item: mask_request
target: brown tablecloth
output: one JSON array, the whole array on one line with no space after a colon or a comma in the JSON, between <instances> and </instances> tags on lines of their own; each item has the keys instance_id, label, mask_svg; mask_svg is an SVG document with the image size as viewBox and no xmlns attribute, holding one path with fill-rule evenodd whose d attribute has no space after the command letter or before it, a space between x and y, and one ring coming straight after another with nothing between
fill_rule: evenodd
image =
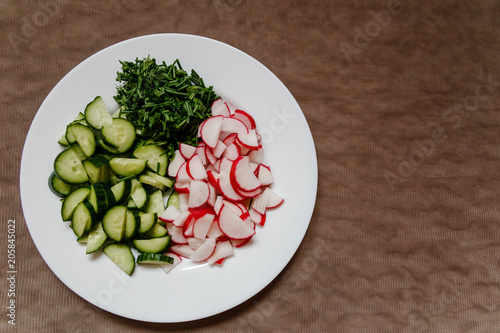
<instances>
[{"instance_id":1,"label":"brown tablecloth","mask_svg":"<svg viewBox=\"0 0 500 333\"><path fill-rule=\"evenodd\" d=\"M140 332L167 331L244 332L500 332L500 135L500 3L492 0L476 1L373 0L363 1L256 1L234 0L198 1L86 1L54 0L26 1L2 0L0 6L1 178L1 245L2 251L0 332ZM124 319L93 306L74 294L53 274L35 248L24 221L19 194L19 167L23 144L31 122L46 95L65 74L84 59L103 48L132 37L167 32L194 34L219 40L240 49L263 63L285 83L300 105L314 136L318 159L319 181L315 210L305 239L291 262L269 286L247 302L215 317L182 324L153 324ZM14 220L16 227L15 327L9 323L9 311L8 234Z\"/></svg>"}]
</instances>

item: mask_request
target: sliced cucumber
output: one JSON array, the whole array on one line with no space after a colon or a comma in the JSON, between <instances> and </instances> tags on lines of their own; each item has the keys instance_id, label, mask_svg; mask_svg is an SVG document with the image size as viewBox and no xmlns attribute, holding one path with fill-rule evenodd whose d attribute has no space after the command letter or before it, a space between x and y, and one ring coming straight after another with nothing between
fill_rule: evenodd
<instances>
[{"instance_id":1,"label":"sliced cucumber","mask_svg":"<svg viewBox=\"0 0 500 333\"><path fill-rule=\"evenodd\" d=\"M134 176L139 174L143 172L145 168L147 161L139 159L133 158L123 158L115 157L117 158L112 158L109 162L112 171L118 175L123 177Z\"/></svg>"},{"instance_id":2,"label":"sliced cucumber","mask_svg":"<svg viewBox=\"0 0 500 333\"><path fill-rule=\"evenodd\" d=\"M130 275L132 274L135 268L135 259L129 246L122 244L118 244L114 243L110 244L103 248L103 252L119 267L127 274Z\"/></svg>"},{"instance_id":3,"label":"sliced cucumber","mask_svg":"<svg viewBox=\"0 0 500 333\"><path fill-rule=\"evenodd\" d=\"M91 183L104 182L109 182L110 172L109 160L103 155L95 155L88 158L82 162Z\"/></svg>"},{"instance_id":4,"label":"sliced cucumber","mask_svg":"<svg viewBox=\"0 0 500 333\"><path fill-rule=\"evenodd\" d=\"M88 233L86 250L86 254L90 254L96 251L103 246L107 239L107 236L103 229L102 222L98 222Z\"/></svg>"},{"instance_id":5,"label":"sliced cucumber","mask_svg":"<svg viewBox=\"0 0 500 333\"><path fill-rule=\"evenodd\" d=\"M77 116L72 123L81 123L85 125L86 123L84 114L80 112ZM69 146L70 144L67 139L66 136L66 132L65 132L58 141L59 144L63 146Z\"/></svg>"},{"instance_id":6,"label":"sliced cucumber","mask_svg":"<svg viewBox=\"0 0 500 333\"><path fill-rule=\"evenodd\" d=\"M122 204L126 203L129 198L131 192L132 186L132 182L130 178L125 178L117 183L111 187L111 190L114 195L115 199L116 204Z\"/></svg>"},{"instance_id":7,"label":"sliced cucumber","mask_svg":"<svg viewBox=\"0 0 500 333\"><path fill-rule=\"evenodd\" d=\"M125 119L121 118L112 118L112 124L109 126L104 126L101 128L101 132L103 143L107 146L115 148L118 153L123 153L129 150L133 145L135 141L136 137L135 129L131 122Z\"/></svg>"},{"instance_id":8,"label":"sliced cucumber","mask_svg":"<svg viewBox=\"0 0 500 333\"><path fill-rule=\"evenodd\" d=\"M82 150L80 146L76 143L70 145L69 149L73 150L76 154L78 156L79 160L83 162L84 160L88 158Z\"/></svg>"},{"instance_id":9,"label":"sliced cucumber","mask_svg":"<svg viewBox=\"0 0 500 333\"><path fill-rule=\"evenodd\" d=\"M149 195L149 199L148 202L144 208L143 211L150 213L156 213L158 217L162 214L165 209L164 201L163 196L163 191L159 190L155 191Z\"/></svg>"},{"instance_id":10,"label":"sliced cucumber","mask_svg":"<svg viewBox=\"0 0 500 333\"><path fill-rule=\"evenodd\" d=\"M136 158L147 160L147 164L148 168L162 176L165 176L167 171L168 161L166 152L163 148L158 145L154 144L148 144L134 150L133 154Z\"/></svg>"},{"instance_id":11,"label":"sliced cucumber","mask_svg":"<svg viewBox=\"0 0 500 333\"><path fill-rule=\"evenodd\" d=\"M137 259L137 263L142 264L157 264L155 265L164 264L173 264L174 260L172 257L163 254L153 253L142 253L138 255Z\"/></svg>"},{"instance_id":12,"label":"sliced cucumber","mask_svg":"<svg viewBox=\"0 0 500 333\"><path fill-rule=\"evenodd\" d=\"M169 178L165 177L153 172L147 171L146 171L138 177L138 180L143 183L154 187L161 190L165 190L173 185L173 181Z\"/></svg>"},{"instance_id":13,"label":"sliced cucumber","mask_svg":"<svg viewBox=\"0 0 500 333\"><path fill-rule=\"evenodd\" d=\"M139 234L143 234L147 232L153 228L156 225L158 216L157 213L147 213L141 212L139 213L140 221L140 225L138 231Z\"/></svg>"},{"instance_id":14,"label":"sliced cucumber","mask_svg":"<svg viewBox=\"0 0 500 333\"><path fill-rule=\"evenodd\" d=\"M139 214L137 210L131 210L129 209L126 214L126 217L124 235L123 240L128 240L126 241L133 239L136 235L140 226L140 219Z\"/></svg>"},{"instance_id":15,"label":"sliced cucumber","mask_svg":"<svg viewBox=\"0 0 500 333\"><path fill-rule=\"evenodd\" d=\"M74 185L68 184L63 181L59 178L55 172L52 172L50 176L49 177L49 187L52 191L55 194L61 197L66 197L72 190Z\"/></svg>"},{"instance_id":16,"label":"sliced cucumber","mask_svg":"<svg viewBox=\"0 0 500 333\"><path fill-rule=\"evenodd\" d=\"M114 241L119 242L124 238L127 214L128 209L124 206L114 206L106 212L102 219L103 229L107 236Z\"/></svg>"},{"instance_id":17,"label":"sliced cucumber","mask_svg":"<svg viewBox=\"0 0 500 333\"><path fill-rule=\"evenodd\" d=\"M60 179L66 183L71 184L80 184L84 183L88 181L88 176L82 163L77 155L73 149L67 149L58 154L55 160L54 165L54 170Z\"/></svg>"},{"instance_id":18,"label":"sliced cucumber","mask_svg":"<svg viewBox=\"0 0 500 333\"><path fill-rule=\"evenodd\" d=\"M78 205L85 200L86 200L90 193L90 187L80 187L80 188L73 190L63 201L61 209L61 214L63 221L69 221L72 219L74 211Z\"/></svg>"},{"instance_id":19,"label":"sliced cucumber","mask_svg":"<svg viewBox=\"0 0 500 333\"><path fill-rule=\"evenodd\" d=\"M68 125L67 130L67 136L68 142L72 143L75 142L79 145L86 156L91 156L94 154L96 147L96 142L94 134L92 130L87 126L83 125L79 123ZM71 141L71 138L74 138L75 141Z\"/></svg>"},{"instance_id":20,"label":"sliced cucumber","mask_svg":"<svg viewBox=\"0 0 500 333\"><path fill-rule=\"evenodd\" d=\"M71 222L71 226L76 236L80 237L90 230L93 226L96 219L96 213L92 205L88 201L84 201L77 205L73 214Z\"/></svg>"},{"instance_id":21,"label":"sliced cucumber","mask_svg":"<svg viewBox=\"0 0 500 333\"><path fill-rule=\"evenodd\" d=\"M151 229L147 231L144 235L151 238L157 238L166 236L167 234L168 233L166 228L160 224L158 223L156 223Z\"/></svg>"},{"instance_id":22,"label":"sliced cucumber","mask_svg":"<svg viewBox=\"0 0 500 333\"><path fill-rule=\"evenodd\" d=\"M88 124L93 128L99 130L104 126L111 126L112 122L112 117L110 113L101 96L97 96L94 100L87 105L85 109L85 117Z\"/></svg>"},{"instance_id":23,"label":"sliced cucumber","mask_svg":"<svg viewBox=\"0 0 500 333\"><path fill-rule=\"evenodd\" d=\"M138 209L142 210L145 206L149 200L149 196L147 192L143 186L141 182L140 182L136 179L132 179L132 188L131 197Z\"/></svg>"},{"instance_id":24,"label":"sliced cucumber","mask_svg":"<svg viewBox=\"0 0 500 333\"><path fill-rule=\"evenodd\" d=\"M104 183L95 183L91 185L91 190L89 196L89 201L94 208L98 216L102 216L105 214L109 207L111 207L113 202L109 202L108 199L109 193L107 192L107 188L109 189L108 185ZM112 194L114 201L114 195Z\"/></svg>"},{"instance_id":25,"label":"sliced cucumber","mask_svg":"<svg viewBox=\"0 0 500 333\"><path fill-rule=\"evenodd\" d=\"M172 205L178 209L180 209L179 197L179 193L176 191L172 191L172 192L169 197L167 201L167 207L171 205Z\"/></svg>"},{"instance_id":26,"label":"sliced cucumber","mask_svg":"<svg viewBox=\"0 0 500 333\"><path fill-rule=\"evenodd\" d=\"M136 249L143 253L161 253L165 252L168 247L170 243L170 234L165 236L156 238L148 239L136 239L132 241Z\"/></svg>"}]
</instances>

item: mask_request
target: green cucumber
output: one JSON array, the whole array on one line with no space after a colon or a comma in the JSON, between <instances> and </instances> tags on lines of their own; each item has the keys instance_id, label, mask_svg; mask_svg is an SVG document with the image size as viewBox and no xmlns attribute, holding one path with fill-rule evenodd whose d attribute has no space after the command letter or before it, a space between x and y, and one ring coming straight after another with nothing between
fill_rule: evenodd
<instances>
[{"instance_id":1,"label":"green cucumber","mask_svg":"<svg viewBox=\"0 0 500 333\"><path fill-rule=\"evenodd\" d=\"M161 253L165 252L168 247L170 243L170 234L165 236L156 238L146 239L134 239L133 244L137 250L143 253L147 252L150 253Z\"/></svg>"},{"instance_id":2,"label":"green cucumber","mask_svg":"<svg viewBox=\"0 0 500 333\"><path fill-rule=\"evenodd\" d=\"M91 183L105 182L109 182L110 172L109 160L103 155L95 155L88 158L82 162Z\"/></svg>"},{"instance_id":3,"label":"green cucumber","mask_svg":"<svg viewBox=\"0 0 500 333\"><path fill-rule=\"evenodd\" d=\"M115 157L117 158L112 158L109 162L110 167L113 172L120 176L125 177L138 175L143 172L146 166L147 161L139 159L133 158L125 158Z\"/></svg>"},{"instance_id":4,"label":"green cucumber","mask_svg":"<svg viewBox=\"0 0 500 333\"><path fill-rule=\"evenodd\" d=\"M107 236L114 241L119 242L124 238L126 222L128 209L124 206L114 206L105 213L102 219L103 229Z\"/></svg>"},{"instance_id":5,"label":"green cucumber","mask_svg":"<svg viewBox=\"0 0 500 333\"><path fill-rule=\"evenodd\" d=\"M49 187L53 193L60 197L65 197L69 194L70 194L73 189L74 185L68 184L63 181L59 178L55 172L52 172L50 176L49 177Z\"/></svg>"},{"instance_id":6,"label":"green cucumber","mask_svg":"<svg viewBox=\"0 0 500 333\"><path fill-rule=\"evenodd\" d=\"M71 227L77 237L80 237L90 230L93 226L96 219L96 213L92 205L88 201L84 201L77 205L73 214L71 222Z\"/></svg>"},{"instance_id":7,"label":"green cucumber","mask_svg":"<svg viewBox=\"0 0 500 333\"><path fill-rule=\"evenodd\" d=\"M61 214L63 221L71 221L74 211L78 205L82 202L87 199L90 193L90 187L81 187L74 190L63 199L61 210Z\"/></svg>"},{"instance_id":8,"label":"green cucumber","mask_svg":"<svg viewBox=\"0 0 500 333\"><path fill-rule=\"evenodd\" d=\"M135 129L131 122L125 119L121 118L112 118L112 124L108 126L103 126L101 129L101 136L102 140L105 145L113 148L119 153L124 153L130 149L133 145L135 141L136 137Z\"/></svg>"},{"instance_id":9,"label":"green cucumber","mask_svg":"<svg viewBox=\"0 0 500 333\"><path fill-rule=\"evenodd\" d=\"M137 263L142 264L157 264L155 265L164 264L173 264L175 259L171 257L163 254L153 253L142 253L138 255L137 259Z\"/></svg>"},{"instance_id":10,"label":"green cucumber","mask_svg":"<svg viewBox=\"0 0 500 333\"><path fill-rule=\"evenodd\" d=\"M127 202L129 198L131 192L132 186L132 182L130 178L126 178L124 179L119 181L114 185L111 188L111 190L114 195L116 204L123 204Z\"/></svg>"},{"instance_id":11,"label":"green cucumber","mask_svg":"<svg viewBox=\"0 0 500 333\"><path fill-rule=\"evenodd\" d=\"M130 275L132 274L135 268L135 259L129 246L122 244L113 243L108 245L103 248L103 252L121 269L127 274Z\"/></svg>"},{"instance_id":12,"label":"green cucumber","mask_svg":"<svg viewBox=\"0 0 500 333\"><path fill-rule=\"evenodd\" d=\"M75 151L71 149L67 149L58 154L59 155L55 158L54 165L54 170L60 179L66 183L71 184L82 184L88 182L88 176L82 163Z\"/></svg>"},{"instance_id":13,"label":"green cucumber","mask_svg":"<svg viewBox=\"0 0 500 333\"><path fill-rule=\"evenodd\" d=\"M108 237L107 236L103 229L102 222L98 222L88 233L87 239L86 242L87 242L86 249L86 254L90 254L93 253L103 246L106 241Z\"/></svg>"},{"instance_id":14,"label":"green cucumber","mask_svg":"<svg viewBox=\"0 0 500 333\"><path fill-rule=\"evenodd\" d=\"M101 96L97 96L94 100L87 105L85 109L85 118L88 124L94 129L99 130L104 126L111 126L112 122L112 117L110 113Z\"/></svg>"},{"instance_id":15,"label":"green cucumber","mask_svg":"<svg viewBox=\"0 0 500 333\"><path fill-rule=\"evenodd\" d=\"M96 147L96 142L94 134L92 130L87 126L83 125L79 123L75 123L68 126L67 128L67 132L66 136L69 143L73 143L75 142L79 145L87 157L91 156L94 154ZM71 141L73 137L74 141Z\"/></svg>"},{"instance_id":16,"label":"green cucumber","mask_svg":"<svg viewBox=\"0 0 500 333\"><path fill-rule=\"evenodd\" d=\"M153 228L156 225L158 217L157 213L150 213L140 212L139 215L140 219L140 223L138 231L139 234L143 234L147 232Z\"/></svg>"},{"instance_id":17,"label":"green cucumber","mask_svg":"<svg viewBox=\"0 0 500 333\"><path fill-rule=\"evenodd\" d=\"M154 144L148 144L138 148L134 150L133 155L140 159L146 160L148 168L155 172L161 176L165 176L167 171L168 163L167 153L163 148L158 145Z\"/></svg>"}]
</instances>

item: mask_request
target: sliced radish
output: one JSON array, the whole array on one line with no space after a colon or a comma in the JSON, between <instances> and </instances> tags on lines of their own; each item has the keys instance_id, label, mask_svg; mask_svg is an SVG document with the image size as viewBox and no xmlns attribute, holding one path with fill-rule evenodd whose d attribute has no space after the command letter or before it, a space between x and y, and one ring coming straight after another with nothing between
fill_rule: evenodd
<instances>
[{"instance_id":1,"label":"sliced radish","mask_svg":"<svg viewBox=\"0 0 500 333\"><path fill-rule=\"evenodd\" d=\"M216 198L216 199L215 203L213 207L216 214L217 216L219 213L220 209L225 201L223 197L224 196L218 195Z\"/></svg>"},{"instance_id":2,"label":"sliced radish","mask_svg":"<svg viewBox=\"0 0 500 333\"><path fill-rule=\"evenodd\" d=\"M187 165L188 161L187 161L183 163L178 170L176 177L176 180L182 182L187 182L193 180L193 179L187 171Z\"/></svg>"},{"instance_id":3,"label":"sliced radish","mask_svg":"<svg viewBox=\"0 0 500 333\"><path fill-rule=\"evenodd\" d=\"M248 129L246 125L240 120L235 118L228 117L224 117L223 119L221 128L221 132L234 133L248 133Z\"/></svg>"},{"instance_id":4,"label":"sliced radish","mask_svg":"<svg viewBox=\"0 0 500 333\"><path fill-rule=\"evenodd\" d=\"M188 244L191 248L195 250L199 248L204 242L205 241L204 237L203 239L194 237L189 237L188 240Z\"/></svg>"},{"instance_id":5,"label":"sliced radish","mask_svg":"<svg viewBox=\"0 0 500 333\"><path fill-rule=\"evenodd\" d=\"M200 132L201 138L206 145L211 148L215 148L219 141L220 134L224 118L221 114L217 116L213 116L207 119L204 124Z\"/></svg>"},{"instance_id":6,"label":"sliced radish","mask_svg":"<svg viewBox=\"0 0 500 333\"><path fill-rule=\"evenodd\" d=\"M263 149L258 149L260 150L254 150L250 151L248 155L250 162L257 163L259 164L263 162Z\"/></svg>"},{"instance_id":7,"label":"sliced radish","mask_svg":"<svg viewBox=\"0 0 500 333\"><path fill-rule=\"evenodd\" d=\"M253 117L251 116L246 112L242 110L238 109L237 108L231 116L233 118L235 118L241 120L246 126L249 130L257 128L256 127L256 123Z\"/></svg>"},{"instance_id":8,"label":"sliced radish","mask_svg":"<svg viewBox=\"0 0 500 333\"><path fill-rule=\"evenodd\" d=\"M221 160L220 158L219 173L219 178L221 172L225 171L229 173L231 169L233 162L233 160L231 160L225 157L224 156Z\"/></svg>"},{"instance_id":9,"label":"sliced radish","mask_svg":"<svg viewBox=\"0 0 500 333\"><path fill-rule=\"evenodd\" d=\"M207 176L206 170L201 158L198 154L194 154L186 163L186 172L191 179L197 180L201 180L206 178Z\"/></svg>"},{"instance_id":10,"label":"sliced radish","mask_svg":"<svg viewBox=\"0 0 500 333\"><path fill-rule=\"evenodd\" d=\"M207 260L208 263L212 265L218 263L219 261L231 256L234 255L234 250L232 245L229 240L227 241L220 241L216 243L216 247L214 252L213 253Z\"/></svg>"},{"instance_id":11,"label":"sliced radish","mask_svg":"<svg viewBox=\"0 0 500 333\"><path fill-rule=\"evenodd\" d=\"M199 180L193 180L190 184L190 189L188 205L189 208L195 208L203 206L207 203L210 196L210 189L207 183Z\"/></svg>"},{"instance_id":12,"label":"sliced radish","mask_svg":"<svg viewBox=\"0 0 500 333\"><path fill-rule=\"evenodd\" d=\"M230 160L234 160L241 156L241 148L237 145L235 143L231 143L233 144L228 145L225 150L222 156Z\"/></svg>"},{"instance_id":13,"label":"sliced radish","mask_svg":"<svg viewBox=\"0 0 500 333\"><path fill-rule=\"evenodd\" d=\"M250 208L249 213L250 220L256 224L263 227L266 221L266 214L261 214L257 212L252 208Z\"/></svg>"},{"instance_id":14,"label":"sliced radish","mask_svg":"<svg viewBox=\"0 0 500 333\"><path fill-rule=\"evenodd\" d=\"M226 147L230 145L235 142L237 135L237 133L230 133L223 139L221 139L223 143Z\"/></svg>"},{"instance_id":15,"label":"sliced radish","mask_svg":"<svg viewBox=\"0 0 500 333\"><path fill-rule=\"evenodd\" d=\"M251 227L235 213L232 209L227 206L223 205L219 212L218 221L220 230L228 237L234 239L245 239L254 235L256 231Z\"/></svg>"},{"instance_id":16,"label":"sliced radish","mask_svg":"<svg viewBox=\"0 0 500 333\"><path fill-rule=\"evenodd\" d=\"M259 164L257 169L256 171L257 177L263 186L267 186L271 185L274 181L274 178L270 169L270 167L263 164Z\"/></svg>"},{"instance_id":17,"label":"sliced radish","mask_svg":"<svg viewBox=\"0 0 500 333\"><path fill-rule=\"evenodd\" d=\"M207 180L209 184L211 184L217 191L217 180L219 177L219 173L216 171L212 170L208 170L207 173Z\"/></svg>"},{"instance_id":18,"label":"sliced radish","mask_svg":"<svg viewBox=\"0 0 500 333\"><path fill-rule=\"evenodd\" d=\"M208 204L212 207L214 207L217 196L217 191L215 187L210 183L211 182L207 183L209 187L210 193L209 197L207 201Z\"/></svg>"},{"instance_id":19,"label":"sliced radish","mask_svg":"<svg viewBox=\"0 0 500 333\"><path fill-rule=\"evenodd\" d=\"M261 148L262 146L258 143L258 139L255 130L249 130L248 133L238 133L236 139L237 143L248 149L253 150L257 150Z\"/></svg>"},{"instance_id":20,"label":"sliced radish","mask_svg":"<svg viewBox=\"0 0 500 333\"><path fill-rule=\"evenodd\" d=\"M175 150L174 157L168 166L167 173L170 177L176 177L177 174L179 169L184 162L185 162L185 158L184 158L179 150Z\"/></svg>"},{"instance_id":21,"label":"sliced radish","mask_svg":"<svg viewBox=\"0 0 500 333\"><path fill-rule=\"evenodd\" d=\"M217 159L221 157L227 146L226 145L223 141L219 140L216 146L212 151L212 153Z\"/></svg>"},{"instance_id":22,"label":"sliced radish","mask_svg":"<svg viewBox=\"0 0 500 333\"><path fill-rule=\"evenodd\" d=\"M190 182L188 181L176 181L174 184L174 189L179 193L189 193L189 188Z\"/></svg>"},{"instance_id":23,"label":"sliced radish","mask_svg":"<svg viewBox=\"0 0 500 333\"><path fill-rule=\"evenodd\" d=\"M265 214L267 207L269 199L270 198L266 195L261 194L257 196L256 196L252 202L252 204L251 208L257 212L261 214Z\"/></svg>"},{"instance_id":24,"label":"sliced radish","mask_svg":"<svg viewBox=\"0 0 500 333\"><path fill-rule=\"evenodd\" d=\"M180 143L179 146L179 150L181 154L185 160L188 160L194 155L196 151L196 147L194 146L183 143Z\"/></svg>"},{"instance_id":25,"label":"sliced radish","mask_svg":"<svg viewBox=\"0 0 500 333\"><path fill-rule=\"evenodd\" d=\"M162 221L165 222L173 222L180 214L181 216L181 211L176 207L172 205L169 205L165 210L158 218Z\"/></svg>"},{"instance_id":26,"label":"sliced radish","mask_svg":"<svg viewBox=\"0 0 500 333\"><path fill-rule=\"evenodd\" d=\"M163 270L167 273L169 272L176 266L182 262L182 258L178 255L175 253L171 252L167 252L164 254L170 257L174 260L172 264L166 263L160 265Z\"/></svg>"},{"instance_id":27,"label":"sliced radish","mask_svg":"<svg viewBox=\"0 0 500 333\"><path fill-rule=\"evenodd\" d=\"M228 117L231 115L229 106L228 105L222 98L218 98L212 103L211 110L212 116L217 116L222 115L220 116Z\"/></svg>"},{"instance_id":28,"label":"sliced radish","mask_svg":"<svg viewBox=\"0 0 500 333\"><path fill-rule=\"evenodd\" d=\"M166 223L166 227L168 232L171 236L171 241L176 244L187 244L187 239L184 237L183 232L183 228L181 227L177 227L171 223ZM175 251L173 252L175 252L181 255L183 255Z\"/></svg>"},{"instance_id":29,"label":"sliced radish","mask_svg":"<svg viewBox=\"0 0 500 333\"><path fill-rule=\"evenodd\" d=\"M213 222L210 228L207 233L206 237L209 238L218 239L222 236L224 236L223 232L220 229L218 223L218 218L216 217Z\"/></svg>"},{"instance_id":30,"label":"sliced radish","mask_svg":"<svg viewBox=\"0 0 500 333\"><path fill-rule=\"evenodd\" d=\"M180 256L185 258L189 258L194 252L194 251L187 243L185 244L175 244L170 247L170 251Z\"/></svg>"},{"instance_id":31,"label":"sliced radish","mask_svg":"<svg viewBox=\"0 0 500 333\"><path fill-rule=\"evenodd\" d=\"M213 153L213 149L209 148L208 145L205 148L205 154L207 162L208 164L213 166L213 165L217 160L218 159Z\"/></svg>"},{"instance_id":32,"label":"sliced radish","mask_svg":"<svg viewBox=\"0 0 500 333\"><path fill-rule=\"evenodd\" d=\"M193 227L193 237L201 239L204 239L207 235L208 231L210 228L214 220L215 216L216 215L210 214L206 214L201 217L195 220Z\"/></svg>"},{"instance_id":33,"label":"sliced radish","mask_svg":"<svg viewBox=\"0 0 500 333\"><path fill-rule=\"evenodd\" d=\"M236 248L239 248L245 245L250 241L252 237L248 237L250 238L238 240L234 239L230 239L231 244Z\"/></svg>"},{"instance_id":34,"label":"sliced radish","mask_svg":"<svg viewBox=\"0 0 500 333\"><path fill-rule=\"evenodd\" d=\"M179 201L179 209L180 211L184 211L188 209L189 194L187 193L179 193L179 197L178 195Z\"/></svg>"},{"instance_id":35,"label":"sliced radish","mask_svg":"<svg viewBox=\"0 0 500 333\"><path fill-rule=\"evenodd\" d=\"M262 185L252 170L249 166L249 159L244 157L239 157L233 162L230 172L230 180L234 187L240 189L245 192L251 192L259 189Z\"/></svg>"},{"instance_id":36,"label":"sliced radish","mask_svg":"<svg viewBox=\"0 0 500 333\"><path fill-rule=\"evenodd\" d=\"M241 201L245 200L246 198L238 194L234 189L232 184L230 180L229 172L225 170L223 170L219 175L218 183L218 187L222 195L227 199L234 202Z\"/></svg>"},{"instance_id":37,"label":"sliced radish","mask_svg":"<svg viewBox=\"0 0 500 333\"><path fill-rule=\"evenodd\" d=\"M267 207L268 209L273 208L275 208L279 206L284 202L284 198L283 198L275 192L268 187L266 187L262 194L260 195L265 196L268 198Z\"/></svg>"},{"instance_id":38,"label":"sliced radish","mask_svg":"<svg viewBox=\"0 0 500 333\"><path fill-rule=\"evenodd\" d=\"M203 261L207 260L214 252L216 247L216 244L215 239L210 238L206 238L204 242L191 254L189 258L192 260L200 262Z\"/></svg>"},{"instance_id":39,"label":"sliced radish","mask_svg":"<svg viewBox=\"0 0 500 333\"><path fill-rule=\"evenodd\" d=\"M190 215L190 212L187 210L183 210L185 211L178 211L180 212L178 216L172 221L172 223L175 227L182 228L186 221Z\"/></svg>"},{"instance_id":40,"label":"sliced radish","mask_svg":"<svg viewBox=\"0 0 500 333\"><path fill-rule=\"evenodd\" d=\"M195 219L191 213L186 220L182 228L182 232L184 237L187 239L188 239L193 236L193 228Z\"/></svg>"}]
</instances>

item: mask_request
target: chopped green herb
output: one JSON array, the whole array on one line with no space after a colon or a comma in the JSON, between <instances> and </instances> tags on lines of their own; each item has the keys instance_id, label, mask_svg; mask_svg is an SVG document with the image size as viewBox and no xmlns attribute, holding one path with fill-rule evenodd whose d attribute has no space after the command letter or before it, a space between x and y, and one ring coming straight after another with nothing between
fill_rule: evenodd
<instances>
[{"instance_id":1,"label":"chopped green herb","mask_svg":"<svg viewBox=\"0 0 500 333\"><path fill-rule=\"evenodd\" d=\"M211 105L218 97L212 86L206 87L201 77L193 69L189 75L182 67L178 59L168 66L164 61L157 64L155 59L149 57L142 59L135 58L135 61L120 61L121 71L117 73L116 80L121 83L117 86L117 93L114 97L115 101L121 106L121 111L138 131L141 137L152 140L163 147L171 160L180 142L197 146L197 130L202 121L211 116Z\"/></svg>"}]
</instances>

